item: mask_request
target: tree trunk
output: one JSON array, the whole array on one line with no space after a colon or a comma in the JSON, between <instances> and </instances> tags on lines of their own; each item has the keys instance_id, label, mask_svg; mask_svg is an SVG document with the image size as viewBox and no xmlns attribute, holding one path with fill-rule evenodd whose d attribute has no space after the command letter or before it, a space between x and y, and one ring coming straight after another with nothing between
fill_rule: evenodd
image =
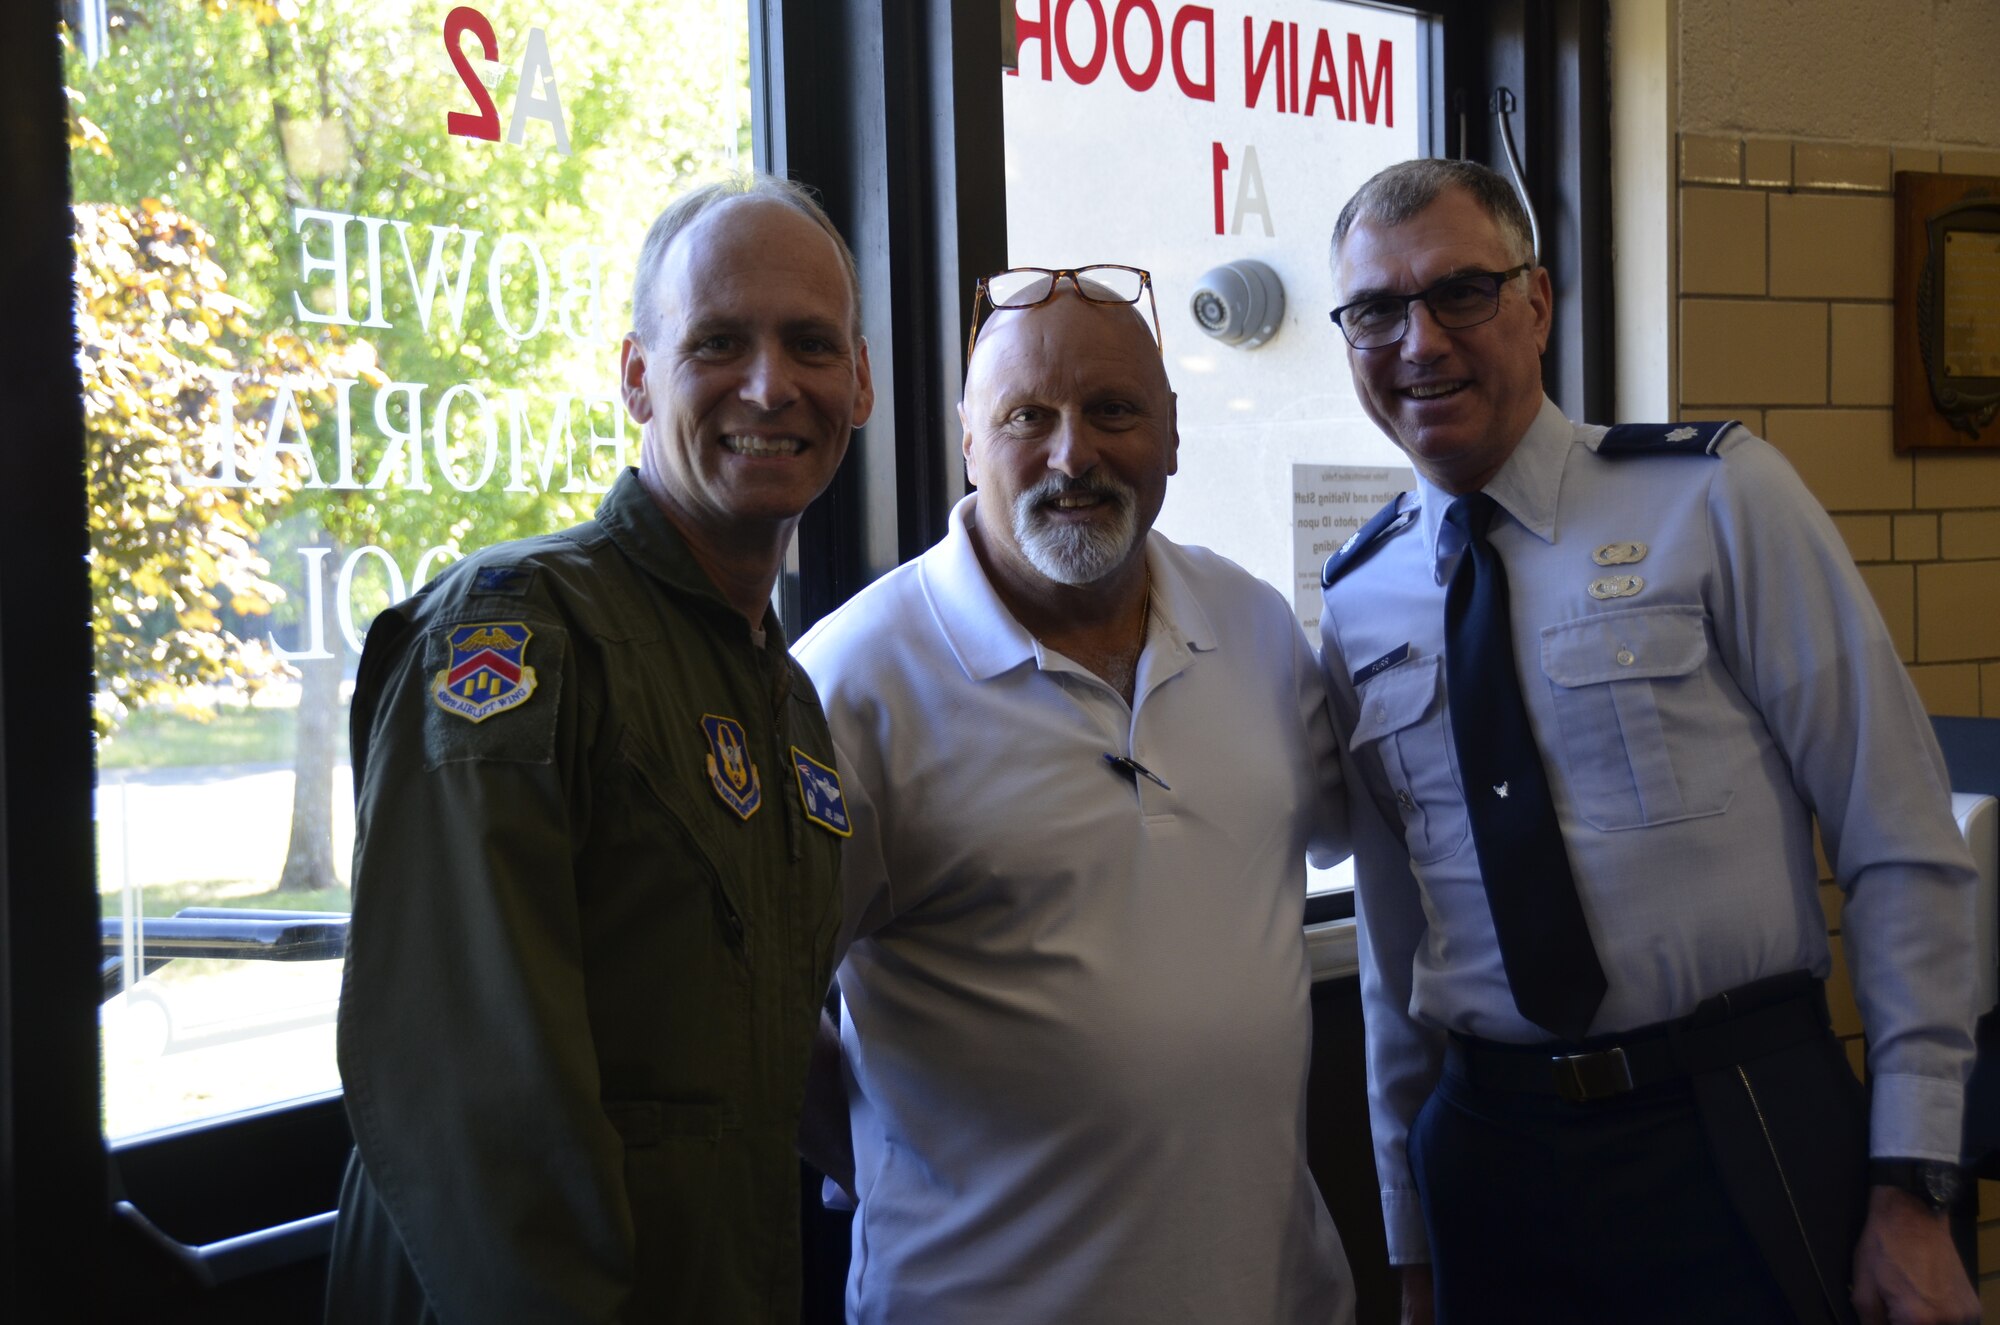
<instances>
[{"instance_id":1,"label":"tree trunk","mask_svg":"<svg viewBox=\"0 0 2000 1325\"><path fill-rule=\"evenodd\" d=\"M346 648L334 607L332 578L325 573L340 560L337 549L315 568L322 580L319 593L304 592L306 603L318 602L327 658L297 661L303 687L296 717L294 768L295 776L289 840L285 862L277 887L278 892L322 891L340 886L334 861L333 826L334 773L338 750L338 725L343 717L339 697Z\"/></svg>"}]
</instances>

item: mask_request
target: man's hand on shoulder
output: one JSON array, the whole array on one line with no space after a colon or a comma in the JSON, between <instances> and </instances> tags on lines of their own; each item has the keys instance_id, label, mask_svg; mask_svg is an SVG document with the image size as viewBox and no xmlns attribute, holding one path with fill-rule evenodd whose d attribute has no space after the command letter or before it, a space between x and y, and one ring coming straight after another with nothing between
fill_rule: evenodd
<instances>
[{"instance_id":1,"label":"man's hand on shoulder","mask_svg":"<svg viewBox=\"0 0 2000 1325\"><path fill-rule=\"evenodd\" d=\"M1929 1210L1916 1196L1894 1188L1879 1186L1871 1188L1868 1215L1855 1255L1853 1301L1864 1325L1976 1325L1982 1309L1951 1239L1947 1217Z\"/></svg>"},{"instance_id":2,"label":"man's hand on shoulder","mask_svg":"<svg viewBox=\"0 0 2000 1325\"><path fill-rule=\"evenodd\" d=\"M1434 1318L1432 1266L1428 1263L1403 1265L1398 1267L1402 1290L1401 1325L1432 1325Z\"/></svg>"}]
</instances>

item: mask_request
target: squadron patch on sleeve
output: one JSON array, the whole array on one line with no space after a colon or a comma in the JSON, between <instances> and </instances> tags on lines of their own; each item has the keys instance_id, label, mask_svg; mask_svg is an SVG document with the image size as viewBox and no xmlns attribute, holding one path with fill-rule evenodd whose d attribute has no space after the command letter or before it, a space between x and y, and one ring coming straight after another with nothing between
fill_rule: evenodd
<instances>
[{"instance_id":1,"label":"squadron patch on sleeve","mask_svg":"<svg viewBox=\"0 0 2000 1325\"><path fill-rule=\"evenodd\" d=\"M808 819L840 837L851 837L853 830L848 815L838 773L793 745L791 752L805 814Z\"/></svg>"},{"instance_id":2,"label":"squadron patch on sleeve","mask_svg":"<svg viewBox=\"0 0 2000 1325\"><path fill-rule=\"evenodd\" d=\"M448 637L450 655L447 667L435 674L431 694L438 708L474 723L525 704L536 690L536 669L525 664L525 650L533 634L522 622L473 622L453 628Z\"/></svg>"},{"instance_id":3,"label":"squadron patch on sleeve","mask_svg":"<svg viewBox=\"0 0 2000 1325\"><path fill-rule=\"evenodd\" d=\"M706 757L706 767L712 787L726 806L741 819L747 820L761 805L761 783L758 771L748 755L745 731L739 722L731 718L706 713L700 721L710 749Z\"/></svg>"}]
</instances>

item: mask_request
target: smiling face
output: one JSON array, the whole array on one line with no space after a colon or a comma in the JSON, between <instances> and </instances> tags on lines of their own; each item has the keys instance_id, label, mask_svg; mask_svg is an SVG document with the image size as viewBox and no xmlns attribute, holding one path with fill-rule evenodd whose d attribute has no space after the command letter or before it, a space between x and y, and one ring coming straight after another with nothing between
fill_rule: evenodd
<instances>
[{"instance_id":1,"label":"smiling face","mask_svg":"<svg viewBox=\"0 0 2000 1325\"><path fill-rule=\"evenodd\" d=\"M656 283L657 307L625 340L621 362L622 391L629 413L642 426L641 482L673 523L698 550L783 543L805 507L826 488L846 451L852 430L867 420L874 397L865 344L855 336L853 297L833 239L787 203L755 196L721 201L698 216L665 250Z\"/></svg>"},{"instance_id":2,"label":"smiling face","mask_svg":"<svg viewBox=\"0 0 2000 1325\"><path fill-rule=\"evenodd\" d=\"M977 486L976 535L990 572L1018 591L1030 592L1049 583L1078 586L1102 584L1142 563L1140 554L1178 460L1174 399L1156 346L1145 323L1131 306L1094 304L1067 292L1036 308L998 313L981 329L960 407L968 478Z\"/></svg>"},{"instance_id":3,"label":"smiling face","mask_svg":"<svg viewBox=\"0 0 2000 1325\"><path fill-rule=\"evenodd\" d=\"M1503 286L1497 316L1481 325L1455 330L1441 328L1421 300L1411 305L1408 327L1400 343L1371 350L1347 349L1356 389L1364 411L1403 449L1426 477L1449 493L1475 492L1497 473L1538 413L1543 397L1539 359L1549 334L1551 299L1547 272L1539 267ZM1338 253L1335 270L1339 304L1372 294L1411 294L1459 273L1504 271L1522 261L1491 216L1462 188L1448 187L1423 211L1396 226L1363 219L1350 229Z\"/></svg>"}]
</instances>

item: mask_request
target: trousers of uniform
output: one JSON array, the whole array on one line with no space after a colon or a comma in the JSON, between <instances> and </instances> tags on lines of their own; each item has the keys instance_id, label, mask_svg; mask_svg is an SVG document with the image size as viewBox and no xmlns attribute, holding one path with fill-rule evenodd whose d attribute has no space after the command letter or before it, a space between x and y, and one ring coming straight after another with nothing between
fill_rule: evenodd
<instances>
[{"instance_id":1,"label":"trousers of uniform","mask_svg":"<svg viewBox=\"0 0 2000 1325\"><path fill-rule=\"evenodd\" d=\"M1800 1322L1852 1325L1851 1260L1866 1210L1867 1098L1825 1022L1824 995L1815 981L1808 992L1822 1023L1818 1033L1781 1048L1587 1102L1481 1081L1462 1040L1411 1130L1409 1151L1431 1245L1439 1325L1529 1322L1736 1325ZM1683 1022L1581 1043L1578 1052L1676 1034L1687 1025L1718 1020L1717 999ZM1549 1046L1481 1046L1483 1051L1548 1058Z\"/></svg>"}]
</instances>

